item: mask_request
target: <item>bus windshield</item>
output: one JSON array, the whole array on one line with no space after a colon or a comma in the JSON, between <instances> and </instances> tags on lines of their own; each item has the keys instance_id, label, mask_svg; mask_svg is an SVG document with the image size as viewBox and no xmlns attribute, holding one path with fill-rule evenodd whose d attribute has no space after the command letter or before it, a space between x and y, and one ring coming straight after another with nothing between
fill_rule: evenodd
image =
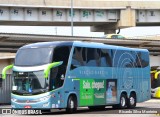
<instances>
[{"instance_id":1,"label":"bus windshield","mask_svg":"<svg viewBox=\"0 0 160 117\"><path fill-rule=\"evenodd\" d=\"M33 95L43 93L48 91L49 89L49 82L47 78L44 78L44 74L43 71L27 72L17 72L13 71L13 79L12 92L15 94L23 95L28 94Z\"/></svg>"},{"instance_id":2,"label":"bus windshield","mask_svg":"<svg viewBox=\"0 0 160 117\"><path fill-rule=\"evenodd\" d=\"M18 50L15 60L15 65L18 66L36 66L46 64L51 62L51 58L53 53L53 48L25 48L27 49L22 49Z\"/></svg>"}]
</instances>

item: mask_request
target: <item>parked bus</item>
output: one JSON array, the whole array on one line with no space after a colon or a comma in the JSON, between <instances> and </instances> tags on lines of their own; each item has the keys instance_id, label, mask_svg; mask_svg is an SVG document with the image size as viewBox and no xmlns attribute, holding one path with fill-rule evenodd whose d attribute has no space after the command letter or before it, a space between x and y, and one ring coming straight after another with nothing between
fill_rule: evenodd
<instances>
[{"instance_id":1,"label":"parked bus","mask_svg":"<svg viewBox=\"0 0 160 117\"><path fill-rule=\"evenodd\" d=\"M156 67L151 67L151 97L156 98L160 98L160 71L159 66L154 66Z\"/></svg>"},{"instance_id":2,"label":"parked bus","mask_svg":"<svg viewBox=\"0 0 160 117\"><path fill-rule=\"evenodd\" d=\"M72 41L74 42L46 42L38 43L27 45L22 47L17 51L14 64L8 66L3 69L3 79L5 79L5 74L8 69L13 69L13 74L12 79L13 79L11 99L11 104L13 108L32 108L51 109L56 108L61 109L65 108L67 112L71 113L76 111L77 107L82 107L86 106L90 109L99 108L103 109L106 105L111 105L115 108L134 108L137 102L142 102L150 99L151 95L150 86L150 75L149 54L148 50L142 49L138 49L116 46L109 45L101 43Z\"/></svg>"}]
</instances>

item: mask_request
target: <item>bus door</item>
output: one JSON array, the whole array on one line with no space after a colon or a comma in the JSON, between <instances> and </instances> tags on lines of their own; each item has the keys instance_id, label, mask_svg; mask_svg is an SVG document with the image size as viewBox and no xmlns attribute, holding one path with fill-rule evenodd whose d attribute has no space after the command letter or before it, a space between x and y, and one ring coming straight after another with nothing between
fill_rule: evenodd
<instances>
[{"instance_id":1,"label":"bus door","mask_svg":"<svg viewBox=\"0 0 160 117\"><path fill-rule=\"evenodd\" d=\"M59 46L61 47L56 47L54 50L53 58L52 61L55 62L60 61L64 62L59 66L56 66L58 67L52 69L51 74L51 87L54 91L55 89L55 98L56 96L55 100L57 100L56 103L57 104L58 102L58 106L63 107L64 103L64 98L65 100L64 96L65 92L63 91L65 91L63 87L64 86L65 78L66 71L69 57L70 52L71 48L70 46Z\"/></svg>"}]
</instances>

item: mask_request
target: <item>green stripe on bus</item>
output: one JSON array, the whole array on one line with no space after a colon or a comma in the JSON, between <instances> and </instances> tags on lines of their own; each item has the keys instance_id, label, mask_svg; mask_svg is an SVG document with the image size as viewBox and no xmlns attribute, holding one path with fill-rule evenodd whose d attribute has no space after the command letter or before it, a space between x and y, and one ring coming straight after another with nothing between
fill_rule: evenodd
<instances>
[{"instance_id":1,"label":"green stripe on bus","mask_svg":"<svg viewBox=\"0 0 160 117\"><path fill-rule=\"evenodd\" d=\"M79 79L75 79L77 78L73 79L74 80L81 80Z\"/></svg>"}]
</instances>

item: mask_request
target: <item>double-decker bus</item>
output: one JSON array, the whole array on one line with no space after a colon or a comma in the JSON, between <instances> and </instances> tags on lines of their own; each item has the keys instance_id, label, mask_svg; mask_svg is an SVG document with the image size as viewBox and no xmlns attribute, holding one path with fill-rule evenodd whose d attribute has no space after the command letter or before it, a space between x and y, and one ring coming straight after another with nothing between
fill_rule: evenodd
<instances>
[{"instance_id":1,"label":"double-decker bus","mask_svg":"<svg viewBox=\"0 0 160 117\"><path fill-rule=\"evenodd\" d=\"M54 108L62 109L66 108L67 112L71 113L76 111L77 107L82 107L86 106L90 109L99 108L104 108L108 105L112 105L114 109L115 108L134 108L138 102L142 102L150 99L151 95L150 86L150 75L149 54L148 50L144 49L137 49L117 46L109 45L101 43L75 41L71 42L45 42L32 44L23 46L17 51L14 64L8 66L3 69L3 79L5 79L7 69L13 69L12 81L13 79L11 99L11 104L13 108L53 109Z\"/></svg>"},{"instance_id":2,"label":"double-decker bus","mask_svg":"<svg viewBox=\"0 0 160 117\"><path fill-rule=\"evenodd\" d=\"M151 97L156 98L160 98L160 71L159 66L153 66L155 67L151 67Z\"/></svg>"}]
</instances>

